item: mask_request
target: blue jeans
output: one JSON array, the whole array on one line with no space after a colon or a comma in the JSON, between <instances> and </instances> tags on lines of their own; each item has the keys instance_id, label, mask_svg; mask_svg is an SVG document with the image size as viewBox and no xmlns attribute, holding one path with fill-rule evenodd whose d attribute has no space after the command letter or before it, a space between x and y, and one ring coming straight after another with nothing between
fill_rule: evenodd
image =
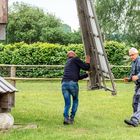
<instances>
[{"instance_id":1,"label":"blue jeans","mask_svg":"<svg viewBox=\"0 0 140 140\"><path fill-rule=\"evenodd\" d=\"M62 91L65 103L64 109L64 113L63 114L65 118L69 118L69 112L71 105L71 98L72 96L73 103L71 111L71 115L70 115L73 119L75 115L77 110L78 104L78 97L79 89L78 82L70 81L66 81L68 82L62 82Z\"/></svg>"}]
</instances>

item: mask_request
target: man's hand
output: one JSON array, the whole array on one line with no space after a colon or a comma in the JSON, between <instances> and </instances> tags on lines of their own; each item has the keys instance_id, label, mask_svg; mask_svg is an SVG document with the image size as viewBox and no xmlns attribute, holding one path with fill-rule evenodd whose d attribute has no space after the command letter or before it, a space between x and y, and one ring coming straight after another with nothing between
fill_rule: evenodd
<instances>
[{"instance_id":1,"label":"man's hand","mask_svg":"<svg viewBox=\"0 0 140 140\"><path fill-rule=\"evenodd\" d=\"M126 77L122 80L125 82L128 82L128 79L130 78Z\"/></svg>"},{"instance_id":2,"label":"man's hand","mask_svg":"<svg viewBox=\"0 0 140 140\"><path fill-rule=\"evenodd\" d=\"M132 76L132 81L134 81L138 80L138 76L137 75L133 75L135 76Z\"/></svg>"},{"instance_id":3,"label":"man's hand","mask_svg":"<svg viewBox=\"0 0 140 140\"><path fill-rule=\"evenodd\" d=\"M90 62L90 56L88 54L85 59L85 62L89 64Z\"/></svg>"}]
</instances>

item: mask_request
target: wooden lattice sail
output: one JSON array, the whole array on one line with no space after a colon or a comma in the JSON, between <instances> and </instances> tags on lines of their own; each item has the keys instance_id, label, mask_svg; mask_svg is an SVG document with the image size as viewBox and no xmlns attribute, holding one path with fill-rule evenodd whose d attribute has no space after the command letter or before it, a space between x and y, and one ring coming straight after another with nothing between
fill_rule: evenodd
<instances>
[{"instance_id":1,"label":"wooden lattice sail","mask_svg":"<svg viewBox=\"0 0 140 140\"><path fill-rule=\"evenodd\" d=\"M95 10L94 5L92 0L76 0L78 14L79 20L80 25L82 33L82 37L85 49L85 53L91 56L91 72L89 75L89 89L99 89L103 88L112 92L113 95L116 94L115 84L113 79L113 75L111 71L107 57L103 43L103 41L101 33L97 19ZM106 82L108 79L111 83Z\"/></svg>"}]
</instances>

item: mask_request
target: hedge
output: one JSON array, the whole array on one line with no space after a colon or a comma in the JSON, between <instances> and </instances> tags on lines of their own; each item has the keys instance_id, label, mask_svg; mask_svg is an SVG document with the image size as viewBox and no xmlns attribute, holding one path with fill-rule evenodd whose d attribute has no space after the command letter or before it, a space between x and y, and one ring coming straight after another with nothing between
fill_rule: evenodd
<instances>
[{"instance_id":1,"label":"hedge","mask_svg":"<svg viewBox=\"0 0 140 140\"><path fill-rule=\"evenodd\" d=\"M56 44L43 43L39 42L31 44L27 44L23 42L18 43L5 45L0 43L0 63L2 64L6 64L27 65L64 65L66 61L66 55L67 51L72 50L76 52L77 56L84 60L84 55L85 57L83 46L82 44L70 44L67 46ZM105 42L105 47L109 62L114 65L126 65L125 62L125 57L127 53L128 49L124 44L112 41L108 41L110 42ZM19 69L18 67L17 76L24 77L62 77L63 72L62 68L55 69L39 68L23 68ZM112 71L113 71L115 78L121 78L130 72L129 71L129 70L126 71L122 70L114 69L114 67ZM1 69L1 75L4 75L2 71Z\"/></svg>"}]
</instances>

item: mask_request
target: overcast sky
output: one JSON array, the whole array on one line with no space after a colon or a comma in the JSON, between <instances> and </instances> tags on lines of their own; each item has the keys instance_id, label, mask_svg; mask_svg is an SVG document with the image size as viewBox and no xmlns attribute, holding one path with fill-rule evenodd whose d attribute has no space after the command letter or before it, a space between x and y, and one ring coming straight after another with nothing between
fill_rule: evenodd
<instances>
[{"instance_id":1,"label":"overcast sky","mask_svg":"<svg viewBox=\"0 0 140 140\"><path fill-rule=\"evenodd\" d=\"M23 1L22 2L30 4L34 6L36 6L41 8L45 11L43 12L47 12L55 14L56 17L60 18L63 22L64 23L65 23L72 27L72 29L73 29L77 30L79 26L79 23L77 13L76 4L75 0L9 0L9 5L13 4L12 3L17 1L19 2Z\"/></svg>"}]
</instances>

